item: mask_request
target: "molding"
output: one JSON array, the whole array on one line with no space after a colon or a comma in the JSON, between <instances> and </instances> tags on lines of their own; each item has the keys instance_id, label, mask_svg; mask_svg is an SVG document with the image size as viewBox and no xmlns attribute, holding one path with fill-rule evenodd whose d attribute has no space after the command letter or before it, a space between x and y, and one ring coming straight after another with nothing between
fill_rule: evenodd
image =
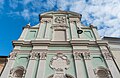
<instances>
[{"instance_id":1,"label":"molding","mask_svg":"<svg viewBox=\"0 0 120 78\"><path fill-rule=\"evenodd\" d=\"M78 45L87 46L89 44L89 40L72 40L70 41L71 45Z\"/></svg>"}]
</instances>

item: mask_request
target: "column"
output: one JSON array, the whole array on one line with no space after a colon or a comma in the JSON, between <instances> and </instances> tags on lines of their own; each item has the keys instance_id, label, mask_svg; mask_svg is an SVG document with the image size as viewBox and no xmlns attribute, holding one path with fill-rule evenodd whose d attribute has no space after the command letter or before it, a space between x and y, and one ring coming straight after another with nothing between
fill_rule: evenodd
<instances>
[{"instance_id":1,"label":"column","mask_svg":"<svg viewBox=\"0 0 120 78\"><path fill-rule=\"evenodd\" d=\"M90 52L86 50L86 51L83 52L83 55L86 67L88 76L90 78L96 78L95 74L94 73L92 64L90 56Z\"/></svg>"},{"instance_id":2,"label":"column","mask_svg":"<svg viewBox=\"0 0 120 78\"><path fill-rule=\"evenodd\" d=\"M15 60L16 54L17 53L13 52L10 54L10 58L9 58L7 63L2 73L0 78L9 78L10 76L10 71L12 68Z\"/></svg>"},{"instance_id":3,"label":"column","mask_svg":"<svg viewBox=\"0 0 120 78\"><path fill-rule=\"evenodd\" d=\"M74 52L73 56L74 55L75 66L76 70L76 78L84 78L84 74L82 68L83 67L79 65L82 65L80 64L81 62L79 61L82 61L80 55L81 57L81 53L79 52Z\"/></svg>"},{"instance_id":4,"label":"column","mask_svg":"<svg viewBox=\"0 0 120 78\"><path fill-rule=\"evenodd\" d=\"M24 40L27 34L29 27L24 27L23 31L19 39L17 40Z\"/></svg>"},{"instance_id":5,"label":"column","mask_svg":"<svg viewBox=\"0 0 120 78\"><path fill-rule=\"evenodd\" d=\"M46 56L47 56L46 52L42 52L41 54L40 52L40 59L38 68L37 77L35 78L45 78L45 73L46 61Z\"/></svg>"},{"instance_id":6,"label":"column","mask_svg":"<svg viewBox=\"0 0 120 78\"><path fill-rule=\"evenodd\" d=\"M109 51L107 47L105 46L100 46L100 48L105 60L110 71L111 72L112 78L120 78L120 74L112 58L112 56Z\"/></svg>"},{"instance_id":7,"label":"column","mask_svg":"<svg viewBox=\"0 0 120 78\"><path fill-rule=\"evenodd\" d=\"M39 56L39 54L34 52L33 52L29 55L31 55L30 58L28 66L26 72L25 78L35 78L34 75L36 72L34 72L36 64L36 58L40 57Z\"/></svg>"}]
</instances>

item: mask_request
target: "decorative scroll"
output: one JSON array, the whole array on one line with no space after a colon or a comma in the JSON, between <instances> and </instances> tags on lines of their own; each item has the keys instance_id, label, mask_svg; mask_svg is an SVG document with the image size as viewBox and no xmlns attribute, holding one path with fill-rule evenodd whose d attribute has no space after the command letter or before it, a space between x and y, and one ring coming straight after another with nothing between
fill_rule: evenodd
<instances>
[{"instance_id":1,"label":"decorative scroll","mask_svg":"<svg viewBox=\"0 0 120 78\"><path fill-rule=\"evenodd\" d=\"M40 52L40 59L41 59L45 60L47 56L47 53L46 52L42 52L41 54Z\"/></svg>"},{"instance_id":2,"label":"decorative scroll","mask_svg":"<svg viewBox=\"0 0 120 78\"><path fill-rule=\"evenodd\" d=\"M52 78L66 78L65 73L66 75L65 70L67 70L69 68L70 62L67 57L68 56L63 55L62 53L58 53L57 55L52 58L50 62L50 66L55 72L55 73Z\"/></svg>"},{"instance_id":3,"label":"decorative scroll","mask_svg":"<svg viewBox=\"0 0 120 78\"><path fill-rule=\"evenodd\" d=\"M74 54L74 57L75 60L80 60L81 56L81 53L79 52L74 52L73 56Z\"/></svg>"},{"instance_id":4,"label":"decorative scroll","mask_svg":"<svg viewBox=\"0 0 120 78\"><path fill-rule=\"evenodd\" d=\"M59 15L60 16L55 16L54 22L58 24L65 24L66 22L66 17L65 16L61 16Z\"/></svg>"},{"instance_id":5,"label":"decorative scroll","mask_svg":"<svg viewBox=\"0 0 120 78\"><path fill-rule=\"evenodd\" d=\"M33 51L30 55L30 59L35 59L36 55L35 51L34 53Z\"/></svg>"},{"instance_id":6,"label":"decorative scroll","mask_svg":"<svg viewBox=\"0 0 120 78\"><path fill-rule=\"evenodd\" d=\"M84 55L84 59L90 59L90 52L84 52L83 55Z\"/></svg>"}]
</instances>

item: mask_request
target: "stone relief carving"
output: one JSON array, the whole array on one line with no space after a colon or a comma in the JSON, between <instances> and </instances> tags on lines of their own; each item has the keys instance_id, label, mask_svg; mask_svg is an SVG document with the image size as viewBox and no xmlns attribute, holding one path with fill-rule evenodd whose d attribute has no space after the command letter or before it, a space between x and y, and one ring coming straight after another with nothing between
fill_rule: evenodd
<instances>
[{"instance_id":1,"label":"stone relief carving","mask_svg":"<svg viewBox=\"0 0 120 78\"><path fill-rule=\"evenodd\" d=\"M90 52L84 52L83 54L85 59L90 59Z\"/></svg>"},{"instance_id":2,"label":"stone relief carving","mask_svg":"<svg viewBox=\"0 0 120 78\"><path fill-rule=\"evenodd\" d=\"M30 54L30 59L35 59L36 55L36 54L37 53L33 52L31 53Z\"/></svg>"},{"instance_id":3,"label":"stone relief carving","mask_svg":"<svg viewBox=\"0 0 120 78\"><path fill-rule=\"evenodd\" d=\"M68 56L63 55L62 53L58 53L57 55L52 58L50 62L50 66L55 72L55 73L52 78L66 78L66 76L65 73L66 75L65 70L67 70L69 68L70 62L67 57Z\"/></svg>"},{"instance_id":4,"label":"stone relief carving","mask_svg":"<svg viewBox=\"0 0 120 78\"><path fill-rule=\"evenodd\" d=\"M105 52L104 55L105 58L107 59L111 59L112 57L113 56L109 53Z\"/></svg>"},{"instance_id":5,"label":"stone relief carving","mask_svg":"<svg viewBox=\"0 0 120 78\"><path fill-rule=\"evenodd\" d=\"M46 52L33 52L31 53L30 54L30 59L35 59L36 57L44 60L45 58L46 60L47 54Z\"/></svg>"},{"instance_id":6,"label":"stone relief carving","mask_svg":"<svg viewBox=\"0 0 120 78\"><path fill-rule=\"evenodd\" d=\"M18 66L16 67L11 69L10 72L10 77L15 78L23 78L26 71L24 67L22 66Z\"/></svg>"},{"instance_id":7,"label":"stone relief carving","mask_svg":"<svg viewBox=\"0 0 120 78\"><path fill-rule=\"evenodd\" d=\"M74 52L73 55L74 55L74 59L79 60L81 57L81 53L79 52Z\"/></svg>"},{"instance_id":8,"label":"stone relief carving","mask_svg":"<svg viewBox=\"0 0 120 78\"><path fill-rule=\"evenodd\" d=\"M46 52L42 52L41 54L40 52L40 59L41 59L45 60L47 56L47 53Z\"/></svg>"},{"instance_id":9,"label":"stone relief carving","mask_svg":"<svg viewBox=\"0 0 120 78\"><path fill-rule=\"evenodd\" d=\"M65 16L62 16L58 15L60 16L55 16L54 22L59 24L63 24L67 21L66 20Z\"/></svg>"}]
</instances>

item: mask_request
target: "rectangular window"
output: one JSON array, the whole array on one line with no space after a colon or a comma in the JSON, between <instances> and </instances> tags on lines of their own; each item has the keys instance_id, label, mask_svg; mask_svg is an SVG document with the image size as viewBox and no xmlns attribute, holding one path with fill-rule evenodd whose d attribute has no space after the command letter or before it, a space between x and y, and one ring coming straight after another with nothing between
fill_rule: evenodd
<instances>
[{"instance_id":1,"label":"rectangular window","mask_svg":"<svg viewBox=\"0 0 120 78\"><path fill-rule=\"evenodd\" d=\"M57 41L65 41L66 39L66 31L64 30L55 30L54 33L54 40Z\"/></svg>"}]
</instances>

